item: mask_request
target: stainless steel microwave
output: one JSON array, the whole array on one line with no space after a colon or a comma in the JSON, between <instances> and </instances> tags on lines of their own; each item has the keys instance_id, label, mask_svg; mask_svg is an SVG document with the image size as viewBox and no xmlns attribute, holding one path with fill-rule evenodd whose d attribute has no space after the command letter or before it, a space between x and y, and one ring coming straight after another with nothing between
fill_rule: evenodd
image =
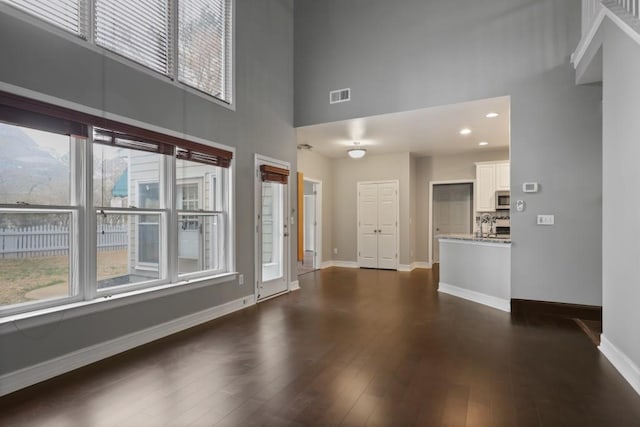
<instances>
[{"instance_id":1,"label":"stainless steel microwave","mask_svg":"<svg viewBox=\"0 0 640 427\"><path fill-rule=\"evenodd\" d=\"M496 194L495 198L496 202L496 210L501 210L510 209L510 192L508 191L497 191Z\"/></svg>"}]
</instances>

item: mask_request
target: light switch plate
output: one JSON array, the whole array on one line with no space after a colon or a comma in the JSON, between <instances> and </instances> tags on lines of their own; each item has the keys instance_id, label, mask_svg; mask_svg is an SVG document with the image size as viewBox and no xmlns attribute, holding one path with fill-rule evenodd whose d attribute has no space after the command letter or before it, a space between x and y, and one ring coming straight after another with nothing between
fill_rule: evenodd
<instances>
[{"instance_id":1,"label":"light switch plate","mask_svg":"<svg viewBox=\"0 0 640 427\"><path fill-rule=\"evenodd\" d=\"M554 215L538 215L537 218L537 225L554 225L554 221L555 221Z\"/></svg>"},{"instance_id":2,"label":"light switch plate","mask_svg":"<svg viewBox=\"0 0 640 427\"><path fill-rule=\"evenodd\" d=\"M238 279L239 285L243 285L244 283L244 275L242 274L241 273L238 277Z\"/></svg>"}]
</instances>

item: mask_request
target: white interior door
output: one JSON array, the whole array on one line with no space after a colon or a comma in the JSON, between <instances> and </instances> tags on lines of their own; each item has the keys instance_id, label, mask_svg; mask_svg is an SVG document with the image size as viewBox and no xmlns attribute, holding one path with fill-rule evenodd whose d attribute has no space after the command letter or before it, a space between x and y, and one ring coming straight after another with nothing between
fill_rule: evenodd
<instances>
[{"instance_id":1,"label":"white interior door","mask_svg":"<svg viewBox=\"0 0 640 427\"><path fill-rule=\"evenodd\" d=\"M257 254L258 258L257 285L258 299L264 299L288 290L287 271L289 253L288 248L289 241L288 237L287 198L287 184L262 180L258 173L256 201L259 207L257 222L257 241L258 247Z\"/></svg>"},{"instance_id":2,"label":"white interior door","mask_svg":"<svg viewBox=\"0 0 640 427\"><path fill-rule=\"evenodd\" d=\"M358 259L358 266L368 268L378 268L378 184L359 184L358 189L358 250L359 254Z\"/></svg>"},{"instance_id":3,"label":"white interior door","mask_svg":"<svg viewBox=\"0 0 640 427\"><path fill-rule=\"evenodd\" d=\"M397 219L397 184L395 183L387 183L379 184L378 191L378 268L385 269L397 269L397 228L398 224Z\"/></svg>"},{"instance_id":4,"label":"white interior door","mask_svg":"<svg viewBox=\"0 0 640 427\"><path fill-rule=\"evenodd\" d=\"M396 182L386 183L365 183L359 184L358 193L359 214L358 241L358 263L360 267L387 269L397 269L397 243L398 221L397 213L398 209L398 186Z\"/></svg>"},{"instance_id":5,"label":"white interior door","mask_svg":"<svg viewBox=\"0 0 640 427\"><path fill-rule=\"evenodd\" d=\"M441 184L433 186L433 224L432 228L433 232L433 263L439 262L439 244L437 236L443 234L470 234L472 231L472 184Z\"/></svg>"}]
</instances>

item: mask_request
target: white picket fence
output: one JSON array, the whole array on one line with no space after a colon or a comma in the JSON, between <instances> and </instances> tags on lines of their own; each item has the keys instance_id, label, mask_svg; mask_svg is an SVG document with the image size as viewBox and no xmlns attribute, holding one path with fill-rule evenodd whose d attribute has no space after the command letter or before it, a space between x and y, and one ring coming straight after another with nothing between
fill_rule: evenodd
<instances>
[{"instance_id":1,"label":"white picket fence","mask_svg":"<svg viewBox=\"0 0 640 427\"><path fill-rule=\"evenodd\" d=\"M65 226L41 225L37 226L0 229L0 259L7 258L20 258L67 255L69 250L69 240L70 236L69 229ZM97 235L97 246L99 251L109 251L125 249L128 243L128 226L116 225L101 225Z\"/></svg>"}]
</instances>

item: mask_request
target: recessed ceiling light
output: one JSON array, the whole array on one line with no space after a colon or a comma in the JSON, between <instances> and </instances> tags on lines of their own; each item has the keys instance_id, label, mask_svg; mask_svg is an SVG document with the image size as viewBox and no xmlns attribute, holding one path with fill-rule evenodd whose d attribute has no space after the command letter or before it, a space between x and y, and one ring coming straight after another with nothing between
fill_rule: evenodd
<instances>
[{"instance_id":1,"label":"recessed ceiling light","mask_svg":"<svg viewBox=\"0 0 640 427\"><path fill-rule=\"evenodd\" d=\"M495 112L491 112L487 114L486 113L486 118L494 118L499 116L499 114Z\"/></svg>"},{"instance_id":2,"label":"recessed ceiling light","mask_svg":"<svg viewBox=\"0 0 640 427\"><path fill-rule=\"evenodd\" d=\"M486 146L490 144L486 141L482 141L477 144L480 146Z\"/></svg>"},{"instance_id":3,"label":"recessed ceiling light","mask_svg":"<svg viewBox=\"0 0 640 427\"><path fill-rule=\"evenodd\" d=\"M462 135L468 135L472 133L471 129L467 128L464 128L459 131L459 133Z\"/></svg>"}]
</instances>

